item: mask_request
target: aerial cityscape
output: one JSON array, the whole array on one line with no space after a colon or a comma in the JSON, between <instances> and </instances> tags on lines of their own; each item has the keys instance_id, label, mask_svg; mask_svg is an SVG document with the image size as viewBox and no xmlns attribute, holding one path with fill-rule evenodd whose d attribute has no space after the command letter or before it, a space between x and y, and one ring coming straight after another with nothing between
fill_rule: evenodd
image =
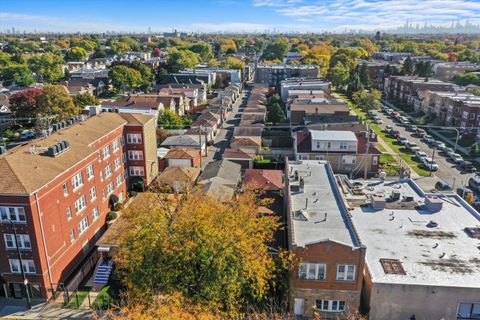
<instances>
[{"instance_id":1,"label":"aerial cityscape","mask_svg":"<svg viewBox=\"0 0 480 320\"><path fill-rule=\"evenodd\" d=\"M89 319L122 320L138 319L367 320L480 320L480 2L473 0L180 0L141 0L134 2L106 0L15 0L0 6L0 319Z\"/></svg>"}]
</instances>

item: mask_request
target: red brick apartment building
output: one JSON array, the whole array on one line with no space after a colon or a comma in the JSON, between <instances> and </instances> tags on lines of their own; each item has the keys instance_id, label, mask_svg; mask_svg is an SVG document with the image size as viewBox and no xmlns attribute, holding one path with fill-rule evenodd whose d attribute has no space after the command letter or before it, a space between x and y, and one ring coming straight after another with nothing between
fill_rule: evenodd
<instances>
[{"instance_id":1,"label":"red brick apartment building","mask_svg":"<svg viewBox=\"0 0 480 320\"><path fill-rule=\"evenodd\" d=\"M28 282L28 289L31 297L45 299L52 295L51 290L66 280L94 248L94 244L105 229L105 218L114 198L124 199L131 184L139 186L148 185L158 174L156 151L155 118L139 114L102 113L59 130L45 138L37 139L11 150L0 158L0 231L2 242L0 246L0 296L20 298L26 296L16 246L17 242L21 250L23 266ZM14 221L18 236L15 242L10 221Z\"/></svg>"},{"instance_id":2,"label":"red brick apartment building","mask_svg":"<svg viewBox=\"0 0 480 320\"><path fill-rule=\"evenodd\" d=\"M291 312L300 318L312 318L314 312L319 313L322 319L341 319L346 313L353 312L360 308L362 287L366 248L360 241L339 193L332 170L326 161L303 160L305 161L287 162L285 172L286 188L288 243L289 249L293 251L299 260L298 264L290 276L290 300Z\"/></svg>"}]
</instances>

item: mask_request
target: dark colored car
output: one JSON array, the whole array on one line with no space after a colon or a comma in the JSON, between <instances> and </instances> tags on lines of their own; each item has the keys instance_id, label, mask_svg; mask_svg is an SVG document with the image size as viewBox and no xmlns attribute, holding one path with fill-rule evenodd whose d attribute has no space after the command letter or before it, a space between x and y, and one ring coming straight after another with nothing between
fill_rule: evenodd
<instances>
[{"instance_id":1,"label":"dark colored car","mask_svg":"<svg viewBox=\"0 0 480 320\"><path fill-rule=\"evenodd\" d=\"M467 161L461 161L459 164L460 168L467 172L471 173L476 172L476 169L471 162Z\"/></svg>"},{"instance_id":2,"label":"dark colored car","mask_svg":"<svg viewBox=\"0 0 480 320\"><path fill-rule=\"evenodd\" d=\"M435 185L435 189L441 191L451 191L452 189L449 184L445 181L438 181Z\"/></svg>"}]
</instances>

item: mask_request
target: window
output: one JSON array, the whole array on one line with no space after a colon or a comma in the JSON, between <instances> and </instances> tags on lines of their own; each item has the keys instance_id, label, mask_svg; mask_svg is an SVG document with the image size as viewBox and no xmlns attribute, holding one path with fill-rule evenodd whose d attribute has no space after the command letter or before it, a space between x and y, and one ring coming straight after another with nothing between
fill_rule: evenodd
<instances>
[{"instance_id":1,"label":"window","mask_svg":"<svg viewBox=\"0 0 480 320\"><path fill-rule=\"evenodd\" d=\"M339 149L342 150L346 150L347 148L347 142L340 142Z\"/></svg>"},{"instance_id":2,"label":"window","mask_svg":"<svg viewBox=\"0 0 480 320\"><path fill-rule=\"evenodd\" d=\"M110 175L111 177L112 171L113 173L111 165L110 164L106 166L105 169L105 178L108 178Z\"/></svg>"},{"instance_id":3,"label":"window","mask_svg":"<svg viewBox=\"0 0 480 320\"><path fill-rule=\"evenodd\" d=\"M26 221L25 212L23 207L0 207L0 216L1 220L10 220L14 222L21 223L25 223Z\"/></svg>"},{"instance_id":4,"label":"window","mask_svg":"<svg viewBox=\"0 0 480 320\"><path fill-rule=\"evenodd\" d=\"M86 208L86 199L84 195L83 195L75 201L75 212L77 215Z\"/></svg>"},{"instance_id":5,"label":"window","mask_svg":"<svg viewBox=\"0 0 480 320\"><path fill-rule=\"evenodd\" d=\"M137 151L129 150L128 153L128 160L143 160L143 151Z\"/></svg>"},{"instance_id":6,"label":"window","mask_svg":"<svg viewBox=\"0 0 480 320\"><path fill-rule=\"evenodd\" d=\"M144 168L139 166L132 166L128 168L130 169L129 170L130 176L144 176Z\"/></svg>"},{"instance_id":7,"label":"window","mask_svg":"<svg viewBox=\"0 0 480 320\"><path fill-rule=\"evenodd\" d=\"M470 116L470 120L474 120L476 115L475 113L471 113Z\"/></svg>"},{"instance_id":8,"label":"window","mask_svg":"<svg viewBox=\"0 0 480 320\"><path fill-rule=\"evenodd\" d=\"M127 143L130 144L138 144L142 143L142 138L141 134L135 133L129 133L131 134L127 134Z\"/></svg>"},{"instance_id":9,"label":"window","mask_svg":"<svg viewBox=\"0 0 480 320\"><path fill-rule=\"evenodd\" d=\"M27 250L31 249L31 245L30 238L28 234L18 234L17 237L16 242L14 234L4 234L5 245L7 249L16 249L17 247L17 243L19 244L19 248L22 249L27 249Z\"/></svg>"},{"instance_id":10,"label":"window","mask_svg":"<svg viewBox=\"0 0 480 320\"><path fill-rule=\"evenodd\" d=\"M119 157L117 157L114 161L114 169L117 170L121 167L121 161Z\"/></svg>"},{"instance_id":11,"label":"window","mask_svg":"<svg viewBox=\"0 0 480 320\"><path fill-rule=\"evenodd\" d=\"M339 264L341 265L337 265L337 273L336 280L347 281L351 281L355 280L355 269L356 269L355 265L349 265Z\"/></svg>"},{"instance_id":12,"label":"window","mask_svg":"<svg viewBox=\"0 0 480 320\"><path fill-rule=\"evenodd\" d=\"M72 177L72 189L75 190L78 188L83 185L83 177L81 172Z\"/></svg>"},{"instance_id":13,"label":"window","mask_svg":"<svg viewBox=\"0 0 480 320\"><path fill-rule=\"evenodd\" d=\"M327 149L330 149L331 147L331 142L327 142Z\"/></svg>"},{"instance_id":14,"label":"window","mask_svg":"<svg viewBox=\"0 0 480 320\"><path fill-rule=\"evenodd\" d=\"M129 171L127 170L126 170L124 175L125 179L126 180L127 180L129 175Z\"/></svg>"},{"instance_id":15,"label":"window","mask_svg":"<svg viewBox=\"0 0 480 320\"><path fill-rule=\"evenodd\" d=\"M78 230L80 236L88 227L89 226L88 221L88 217L84 217L79 223L78 226Z\"/></svg>"},{"instance_id":16,"label":"window","mask_svg":"<svg viewBox=\"0 0 480 320\"><path fill-rule=\"evenodd\" d=\"M356 162L356 156L355 156L346 155L342 157L342 163L345 164L355 164Z\"/></svg>"},{"instance_id":17,"label":"window","mask_svg":"<svg viewBox=\"0 0 480 320\"><path fill-rule=\"evenodd\" d=\"M35 269L34 260L22 259L23 270L25 273L29 273L33 274L36 272ZM20 266L20 261L17 259L9 259L10 269L12 273L21 273Z\"/></svg>"},{"instance_id":18,"label":"window","mask_svg":"<svg viewBox=\"0 0 480 320\"><path fill-rule=\"evenodd\" d=\"M345 301L333 300L316 300L316 309L327 312L340 312L345 311Z\"/></svg>"},{"instance_id":19,"label":"window","mask_svg":"<svg viewBox=\"0 0 480 320\"><path fill-rule=\"evenodd\" d=\"M119 150L120 148L120 144L118 140L119 139L115 139L112 144L113 153L114 152L115 152Z\"/></svg>"},{"instance_id":20,"label":"window","mask_svg":"<svg viewBox=\"0 0 480 320\"><path fill-rule=\"evenodd\" d=\"M90 199L91 201L95 200L97 196L96 192L96 188L94 187L93 186L90 190Z\"/></svg>"},{"instance_id":21,"label":"window","mask_svg":"<svg viewBox=\"0 0 480 320\"><path fill-rule=\"evenodd\" d=\"M71 208L69 207L66 208L67 219L69 222L72 218Z\"/></svg>"},{"instance_id":22,"label":"window","mask_svg":"<svg viewBox=\"0 0 480 320\"><path fill-rule=\"evenodd\" d=\"M109 146L106 146L106 147L102 149L103 160L104 159L105 159L109 157L110 155L110 150Z\"/></svg>"},{"instance_id":23,"label":"window","mask_svg":"<svg viewBox=\"0 0 480 320\"><path fill-rule=\"evenodd\" d=\"M117 188L121 185L123 181L121 172L116 178L116 186Z\"/></svg>"},{"instance_id":24,"label":"window","mask_svg":"<svg viewBox=\"0 0 480 320\"><path fill-rule=\"evenodd\" d=\"M378 157L374 156L372 159L372 165L377 165L378 163Z\"/></svg>"},{"instance_id":25,"label":"window","mask_svg":"<svg viewBox=\"0 0 480 320\"><path fill-rule=\"evenodd\" d=\"M63 188L64 196L68 196L68 186L66 182L63 186Z\"/></svg>"},{"instance_id":26,"label":"window","mask_svg":"<svg viewBox=\"0 0 480 320\"><path fill-rule=\"evenodd\" d=\"M316 280L325 280L326 278L326 264L313 263L303 262L305 263L300 263L299 270L299 278L301 279Z\"/></svg>"},{"instance_id":27,"label":"window","mask_svg":"<svg viewBox=\"0 0 480 320\"><path fill-rule=\"evenodd\" d=\"M86 169L87 173L87 179L89 180L93 178L94 176L94 172L93 165L89 165Z\"/></svg>"},{"instance_id":28,"label":"window","mask_svg":"<svg viewBox=\"0 0 480 320\"><path fill-rule=\"evenodd\" d=\"M121 140L122 146L125 146L125 138L122 134Z\"/></svg>"},{"instance_id":29,"label":"window","mask_svg":"<svg viewBox=\"0 0 480 320\"><path fill-rule=\"evenodd\" d=\"M457 315L457 319L480 319L480 303L459 303L458 308Z\"/></svg>"},{"instance_id":30,"label":"window","mask_svg":"<svg viewBox=\"0 0 480 320\"><path fill-rule=\"evenodd\" d=\"M123 153L122 156L123 162L126 163L127 161L126 153Z\"/></svg>"},{"instance_id":31,"label":"window","mask_svg":"<svg viewBox=\"0 0 480 320\"><path fill-rule=\"evenodd\" d=\"M75 234L74 229L71 229L70 232L70 237L72 243L75 239Z\"/></svg>"},{"instance_id":32,"label":"window","mask_svg":"<svg viewBox=\"0 0 480 320\"><path fill-rule=\"evenodd\" d=\"M92 217L93 221L97 220L99 216L99 212L98 207L95 207L92 212Z\"/></svg>"},{"instance_id":33,"label":"window","mask_svg":"<svg viewBox=\"0 0 480 320\"><path fill-rule=\"evenodd\" d=\"M114 191L114 187L112 182L110 182L107 186L107 194L109 195L113 193Z\"/></svg>"},{"instance_id":34,"label":"window","mask_svg":"<svg viewBox=\"0 0 480 320\"><path fill-rule=\"evenodd\" d=\"M316 143L316 148L319 149L321 148L321 144L318 140Z\"/></svg>"},{"instance_id":35,"label":"window","mask_svg":"<svg viewBox=\"0 0 480 320\"><path fill-rule=\"evenodd\" d=\"M324 156L320 155L315 155L315 160L324 160Z\"/></svg>"}]
</instances>

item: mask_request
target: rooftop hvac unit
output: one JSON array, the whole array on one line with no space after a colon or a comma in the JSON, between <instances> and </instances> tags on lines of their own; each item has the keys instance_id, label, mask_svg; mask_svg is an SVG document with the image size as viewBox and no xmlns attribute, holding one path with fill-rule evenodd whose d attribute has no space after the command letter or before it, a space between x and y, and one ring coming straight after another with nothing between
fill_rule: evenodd
<instances>
[{"instance_id":1,"label":"rooftop hvac unit","mask_svg":"<svg viewBox=\"0 0 480 320\"><path fill-rule=\"evenodd\" d=\"M47 154L50 156L56 156L58 153L58 148L57 144L56 144L52 146L47 149Z\"/></svg>"},{"instance_id":2,"label":"rooftop hvac unit","mask_svg":"<svg viewBox=\"0 0 480 320\"><path fill-rule=\"evenodd\" d=\"M400 199L401 195L400 191L396 190L393 190L391 194L390 198L392 201L396 201Z\"/></svg>"},{"instance_id":3,"label":"rooftop hvac unit","mask_svg":"<svg viewBox=\"0 0 480 320\"><path fill-rule=\"evenodd\" d=\"M427 196L425 199L425 204L428 208L429 209L433 211L439 211L441 210L443 206L443 202L439 197L435 196Z\"/></svg>"},{"instance_id":4,"label":"rooftop hvac unit","mask_svg":"<svg viewBox=\"0 0 480 320\"><path fill-rule=\"evenodd\" d=\"M0 155L3 154L4 154L8 151L7 150L5 145L1 145L0 148Z\"/></svg>"},{"instance_id":5,"label":"rooftop hvac unit","mask_svg":"<svg viewBox=\"0 0 480 320\"><path fill-rule=\"evenodd\" d=\"M72 119L68 119L67 122L67 126L69 126L73 124L74 123Z\"/></svg>"}]
</instances>

